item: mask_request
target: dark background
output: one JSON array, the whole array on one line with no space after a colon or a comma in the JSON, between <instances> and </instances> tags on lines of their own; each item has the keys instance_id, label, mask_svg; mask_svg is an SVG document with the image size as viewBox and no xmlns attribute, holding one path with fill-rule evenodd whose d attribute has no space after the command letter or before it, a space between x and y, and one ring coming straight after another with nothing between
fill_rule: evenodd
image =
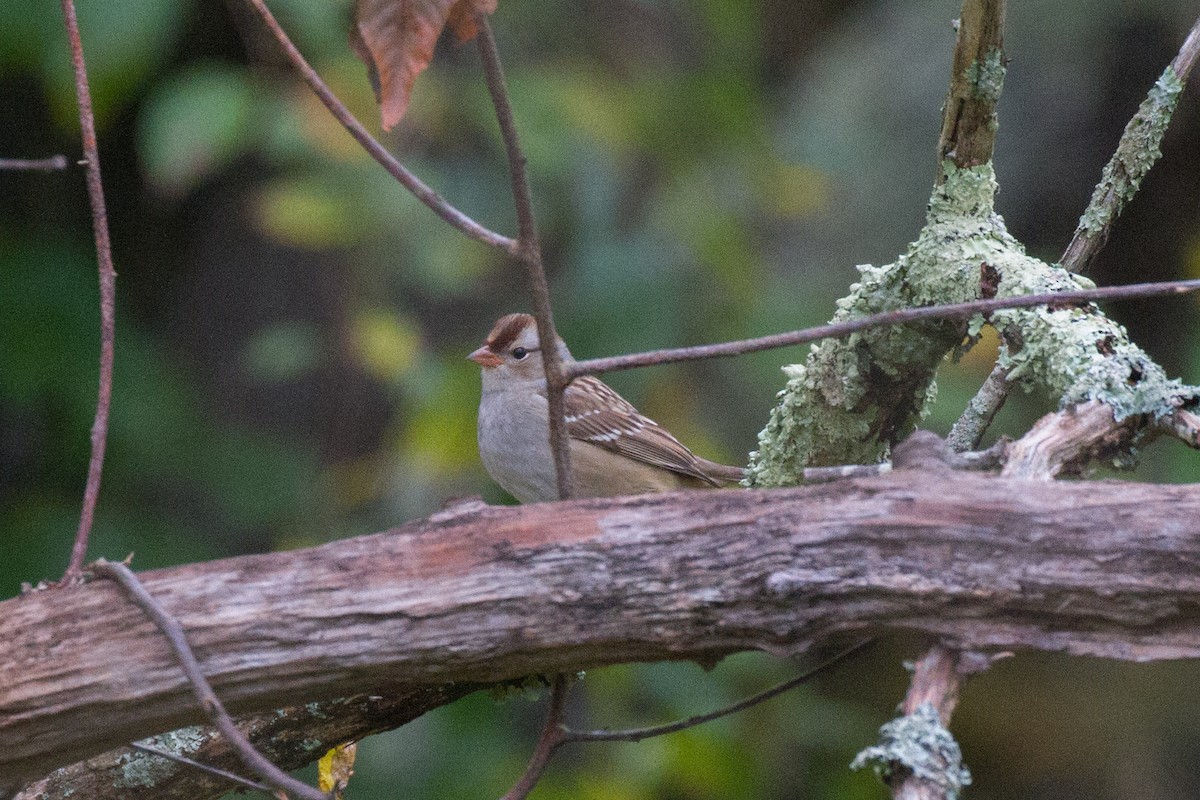
<instances>
[{"instance_id":1,"label":"dark background","mask_svg":"<svg viewBox=\"0 0 1200 800\"><path fill-rule=\"evenodd\" d=\"M363 153L291 73L241 4L203 0L77 0L96 107L118 275L116 379L108 458L91 556L134 554L138 569L297 546L386 528L433 511L449 496L475 493L504 501L479 464L473 436L478 369L463 360L499 314L529 308L524 272L501 256L457 234L416 203ZM935 171L934 154L953 41L954 2L506 0L494 19L528 156L559 327L579 358L758 335L825 322L861 263L889 263L917 233ZM0 173L0 598L63 570L79 512L95 401L98 343L96 268L81 168L54 174ZM1200 798L1199 667L1185 664L1130 665L1023 653L970 682L953 725L977 780L970 798ZM1183 39L1197 9L1190 2L1042 1L1011 4L1007 34L1009 69L996 154L1000 212L1033 254L1052 260L1060 254L1124 125ZM908 679L899 662L920 652L918 642L896 639L808 687L745 714L665 739L572 748L555 761L533 798L883 798L875 778L845 770L901 698ZM352 797L493 798L523 769L541 714L531 699L475 696L364 745ZM506 233L514 228L502 151L473 46L446 41L417 86L409 116L383 141L421 176L469 214ZM743 462L783 382L779 366L804 358L803 348L611 376L616 388L706 456ZM1200 276L1200 94L1188 88L1154 169L1090 274L1101 284ZM79 156L77 115L57 3L5 0L0 27L0 157ZM707 674L692 664L615 668L587 675L588 724L647 724L707 709L795 673L799 666L745 654ZM365 71L346 47L347 1L277 0L270 5L324 78L373 129L379 125ZM1197 300L1181 298L1114 304L1110 310L1172 374L1200 383ZM991 339L943 370L928 426L944 433L992 366ZM1200 482L1200 456L1172 441L1150 446L1134 479ZM1018 433L1051 406L1043 397L1014 397L994 432Z\"/></svg>"}]
</instances>

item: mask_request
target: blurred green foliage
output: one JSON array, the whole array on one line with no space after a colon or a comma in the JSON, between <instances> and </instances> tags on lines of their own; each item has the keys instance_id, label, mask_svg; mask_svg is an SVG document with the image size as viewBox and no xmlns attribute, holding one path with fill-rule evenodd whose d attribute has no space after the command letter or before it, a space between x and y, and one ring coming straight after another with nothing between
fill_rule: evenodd
<instances>
[{"instance_id":1,"label":"blurred green foliage","mask_svg":"<svg viewBox=\"0 0 1200 800\"><path fill-rule=\"evenodd\" d=\"M238 0L77 0L98 117L119 274L117 364L108 458L91 556L134 557L140 569L372 532L430 512L454 494L506 500L479 467L473 436L478 374L464 359L499 314L530 307L521 270L439 222L371 161L296 79ZM932 158L952 45L953 2L672 2L531 0L502 6L495 22L530 165L559 324L578 357L757 335L824 322L861 262L889 262L917 231L934 172ZM98 315L95 264L80 170L58 175L0 173L0 597L62 571L79 512L95 398ZM1140 667L1023 656L972 682L955 724L978 779L972 797L1199 797L1191 667ZM1180 40L1194 10L1188 2L1042 1L1010 8L1010 73L1001 107L999 204L1016 235L1049 259L1063 246L1121 127ZM882 798L874 778L845 770L901 696L912 643L897 642L804 690L708 727L638 745L579 746L556 759L534 798ZM475 696L362 746L353 797L496 797L522 771L541 711L528 701ZM514 228L502 150L473 49L445 42L417 86L408 118L385 141L415 172L468 213L501 232ZM782 384L779 365L804 357L798 350L613 375L611 383L708 457L742 460ZM74 99L57 3L5 0L0 45L0 157L78 154ZM1096 267L1100 283L1197 275L1200 270L1200 103L1190 90L1165 145L1167 169L1154 171ZM682 664L614 668L586 677L587 725L641 725L698 712L795 673L796 665L746 654L707 674ZM375 129L373 93L345 43L347 0L280 0L271 6L331 88ZM1114 308L1142 344L1185 380L1200 381L1195 299ZM990 369L995 340L945 368L928 426L945 432ZM1200 458L1167 442L1150 449L1139 478L1197 482ZM1041 398L1013 397L994 432L1017 433L1048 406Z\"/></svg>"}]
</instances>

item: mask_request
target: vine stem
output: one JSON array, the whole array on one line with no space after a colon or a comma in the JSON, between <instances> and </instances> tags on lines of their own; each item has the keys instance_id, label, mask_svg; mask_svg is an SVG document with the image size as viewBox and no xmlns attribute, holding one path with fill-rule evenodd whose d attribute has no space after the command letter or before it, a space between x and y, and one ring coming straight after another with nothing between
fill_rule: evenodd
<instances>
[{"instance_id":1,"label":"vine stem","mask_svg":"<svg viewBox=\"0 0 1200 800\"><path fill-rule=\"evenodd\" d=\"M94 420L91 432L91 452L80 518L68 566L62 578L62 584L78 582L81 577L100 490L106 446L111 402L115 341L115 272L102 182L94 116L76 11L73 0L60 0L70 46L82 136L82 144L98 265L101 327L98 395Z\"/></svg>"},{"instance_id":2,"label":"vine stem","mask_svg":"<svg viewBox=\"0 0 1200 800\"><path fill-rule=\"evenodd\" d=\"M1200 291L1200 279L1155 282L978 300L959 303L906 308L794 331L741 340L705 345L665 349L575 362L565 367L567 378L664 364L732 356L808 343L827 338L843 337L859 331L883 325L893 325L934 318L964 318L1003 309L1035 307L1041 305L1066 306L1105 300L1182 294Z\"/></svg>"}]
</instances>

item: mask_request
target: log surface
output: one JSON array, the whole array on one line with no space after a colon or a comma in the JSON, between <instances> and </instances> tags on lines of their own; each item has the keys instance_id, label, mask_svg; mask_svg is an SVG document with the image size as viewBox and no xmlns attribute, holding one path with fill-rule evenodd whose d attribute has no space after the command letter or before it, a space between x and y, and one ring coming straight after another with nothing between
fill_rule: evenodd
<instances>
[{"instance_id":1,"label":"log surface","mask_svg":"<svg viewBox=\"0 0 1200 800\"><path fill-rule=\"evenodd\" d=\"M245 713L398 685L422 686L491 681L626 662L689 659L708 661L742 649L794 655L836 634L907 630L933 634L961 649L1032 648L1138 661L1200 656L1200 487L1101 482L1055 483L963 474L902 471L880 477L783 490L694 492L513 507L464 505L383 533L307 549L186 565L142 574L148 589L181 621L212 685L234 713ZM202 720L182 675L156 628L109 583L99 580L77 589L36 592L0 603L7 633L0 641L0 777L30 780L128 741Z\"/></svg>"}]
</instances>

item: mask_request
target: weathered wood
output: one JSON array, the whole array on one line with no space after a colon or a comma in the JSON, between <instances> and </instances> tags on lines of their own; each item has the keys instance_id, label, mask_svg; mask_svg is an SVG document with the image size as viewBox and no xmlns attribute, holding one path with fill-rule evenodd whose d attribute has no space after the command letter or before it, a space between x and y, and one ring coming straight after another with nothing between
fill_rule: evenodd
<instances>
[{"instance_id":1,"label":"weathered wood","mask_svg":"<svg viewBox=\"0 0 1200 800\"><path fill-rule=\"evenodd\" d=\"M621 662L685 659L709 660L742 649L794 654L834 634L901 629L934 633L961 649L1034 648L1131 660L1200 656L1200 488L1104 482L1048 483L963 474L900 472L879 477L784 490L695 492L508 508L467 505L384 533L302 550L188 565L143 574L147 587L181 620L210 680L233 712L244 713L393 686L495 681L538 672L568 671ZM154 627L108 583L96 582L77 589L39 592L0 603L5 632L0 649L0 775L11 781L34 778L130 740L200 721L184 679Z\"/></svg>"},{"instance_id":2,"label":"weathered wood","mask_svg":"<svg viewBox=\"0 0 1200 800\"><path fill-rule=\"evenodd\" d=\"M429 710L453 701L479 688L469 683L440 687L397 687L383 690L379 695L358 695L338 700L312 703L251 715L237 720L239 727L262 753L281 768L290 771L311 764L333 746L399 727ZM121 747L60 769L22 788L12 800L52 800L56 798L86 798L90 800L217 800L235 787L228 781L192 767ZM238 754L213 726L190 726L149 740L150 746L184 756L205 765L241 775L249 773Z\"/></svg>"}]
</instances>

